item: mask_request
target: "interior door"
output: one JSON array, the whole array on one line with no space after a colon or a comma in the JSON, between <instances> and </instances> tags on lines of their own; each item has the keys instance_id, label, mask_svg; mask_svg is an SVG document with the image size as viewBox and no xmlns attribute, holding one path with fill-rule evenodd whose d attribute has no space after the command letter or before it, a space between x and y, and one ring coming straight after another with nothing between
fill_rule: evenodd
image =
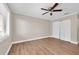
<instances>
[{"instance_id":1,"label":"interior door","mask_svg":"<svg viewBox=\"0 0 79 59\"><path fill-rule=\"evenodd\" d=\"M53 21L53 37L58 38L59 38L59 24L60 22L59 21L55 21L54 23Z\"/></svg>"}]
</instances>

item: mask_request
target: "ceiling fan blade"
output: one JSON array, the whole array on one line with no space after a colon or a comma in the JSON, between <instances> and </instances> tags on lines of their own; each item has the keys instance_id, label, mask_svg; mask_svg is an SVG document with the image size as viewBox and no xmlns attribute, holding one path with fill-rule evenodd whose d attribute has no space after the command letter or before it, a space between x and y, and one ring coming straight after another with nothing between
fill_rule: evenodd
<instances>
[{"instance_id":1,"label":"ceiling fan blade","mask_svg":"<svg viewBox=\"0 0 79 59\"><path fill-rule=\"evenodd\" d=\"M59 12L63 10L61 9L57 9L59 10L53 10L53 12Z\"/></svg>"},{"instance_id":2,"label":"ceiling fan blade","mask_svg":"<svg viewBox=\"0 0 79 59\"><path fill-rule=\"evenodd\" d=\"M41 15L44 15L49 12L46 12Z\"/></svg>"},{"instance_id":3,"label":"ceiling fan blade","mask_svg":"<svg viewBox=\"0 0 79 59\"><path fill-rule=\"evenodd\" d=\"M49 11L48 10L48 9L41 8L41 10Z\"/></svg>"},{"instance_id":4,"label":"ceiling fan blade","mask_svg":"<svg viewBox=\"0 0 79 59\"><path fill-rule=\"evenodd\" d=\"M55 3L53 7L50 7L52 8L48 11L51 11L53 9L58 5L59 5L59 3Z\"/></svg>"}]
</instances>

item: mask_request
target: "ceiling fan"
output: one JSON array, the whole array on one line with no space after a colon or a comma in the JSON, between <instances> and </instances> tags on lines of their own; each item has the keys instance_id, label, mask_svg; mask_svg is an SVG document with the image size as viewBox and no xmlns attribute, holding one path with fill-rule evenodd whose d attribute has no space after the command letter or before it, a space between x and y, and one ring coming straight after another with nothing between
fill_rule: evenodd
<instances>
[{"instance_id":1,"label":"ceiling fan","mask_svg":"<svg viewBox=\"0 0 79 59\"><path fill-rule=\"evenodd\" d=\"M43 8L40 9L43 10L48 11L42 14L43 15L44 15L50 12L50 16L54 15L51 13L54 12L61 12L63 10L61 9L56 9L55 11L55 9L59 4L60 3L55 3L53 6L47 9Z\"/></svg>"}]
</instances>

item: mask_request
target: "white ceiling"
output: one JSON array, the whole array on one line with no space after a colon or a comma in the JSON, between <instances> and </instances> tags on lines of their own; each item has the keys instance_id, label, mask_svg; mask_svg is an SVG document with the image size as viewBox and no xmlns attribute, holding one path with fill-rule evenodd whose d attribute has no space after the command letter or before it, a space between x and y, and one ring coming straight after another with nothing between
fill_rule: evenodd
<instances>
[{"instance_id":1,"label":"white ceiling","mask_svg":"<svg viewBox=\"0 0 79 59\"><path fill-rule=\"evenodd\" d=\"M12 12L18 14L25 15L38 18L43 19L50 20L54 20L59 18L65 15L66 14L70 14L75 12L79 12L79 3L60 3L59 6L55 7L58 9L63 9L63 11L61 12L53 12L53 15L51 16L50 17L49 13L45 15L42 15L42 13L47 12L40 9L41 8L48 8L54 5L52 4L54 3L9 3L8 5Z\"/></svg>"}]
</instances>

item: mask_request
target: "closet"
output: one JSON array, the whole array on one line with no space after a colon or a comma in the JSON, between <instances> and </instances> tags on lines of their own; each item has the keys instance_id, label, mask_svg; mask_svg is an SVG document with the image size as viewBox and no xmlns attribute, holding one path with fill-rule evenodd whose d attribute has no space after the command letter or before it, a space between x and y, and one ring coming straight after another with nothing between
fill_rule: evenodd
<instances>
[{"instance_id":1,"label":"closet","mask_svg":"<svg viewBox=\"0 0 79 59\"><path fill-rule=\"evenodd\" d=\"M71 20L67 19L68 20L57 21L53 22L53 37L63 40L68 41L72 40L71 39Z\"/></svg>"}]
</instances>

